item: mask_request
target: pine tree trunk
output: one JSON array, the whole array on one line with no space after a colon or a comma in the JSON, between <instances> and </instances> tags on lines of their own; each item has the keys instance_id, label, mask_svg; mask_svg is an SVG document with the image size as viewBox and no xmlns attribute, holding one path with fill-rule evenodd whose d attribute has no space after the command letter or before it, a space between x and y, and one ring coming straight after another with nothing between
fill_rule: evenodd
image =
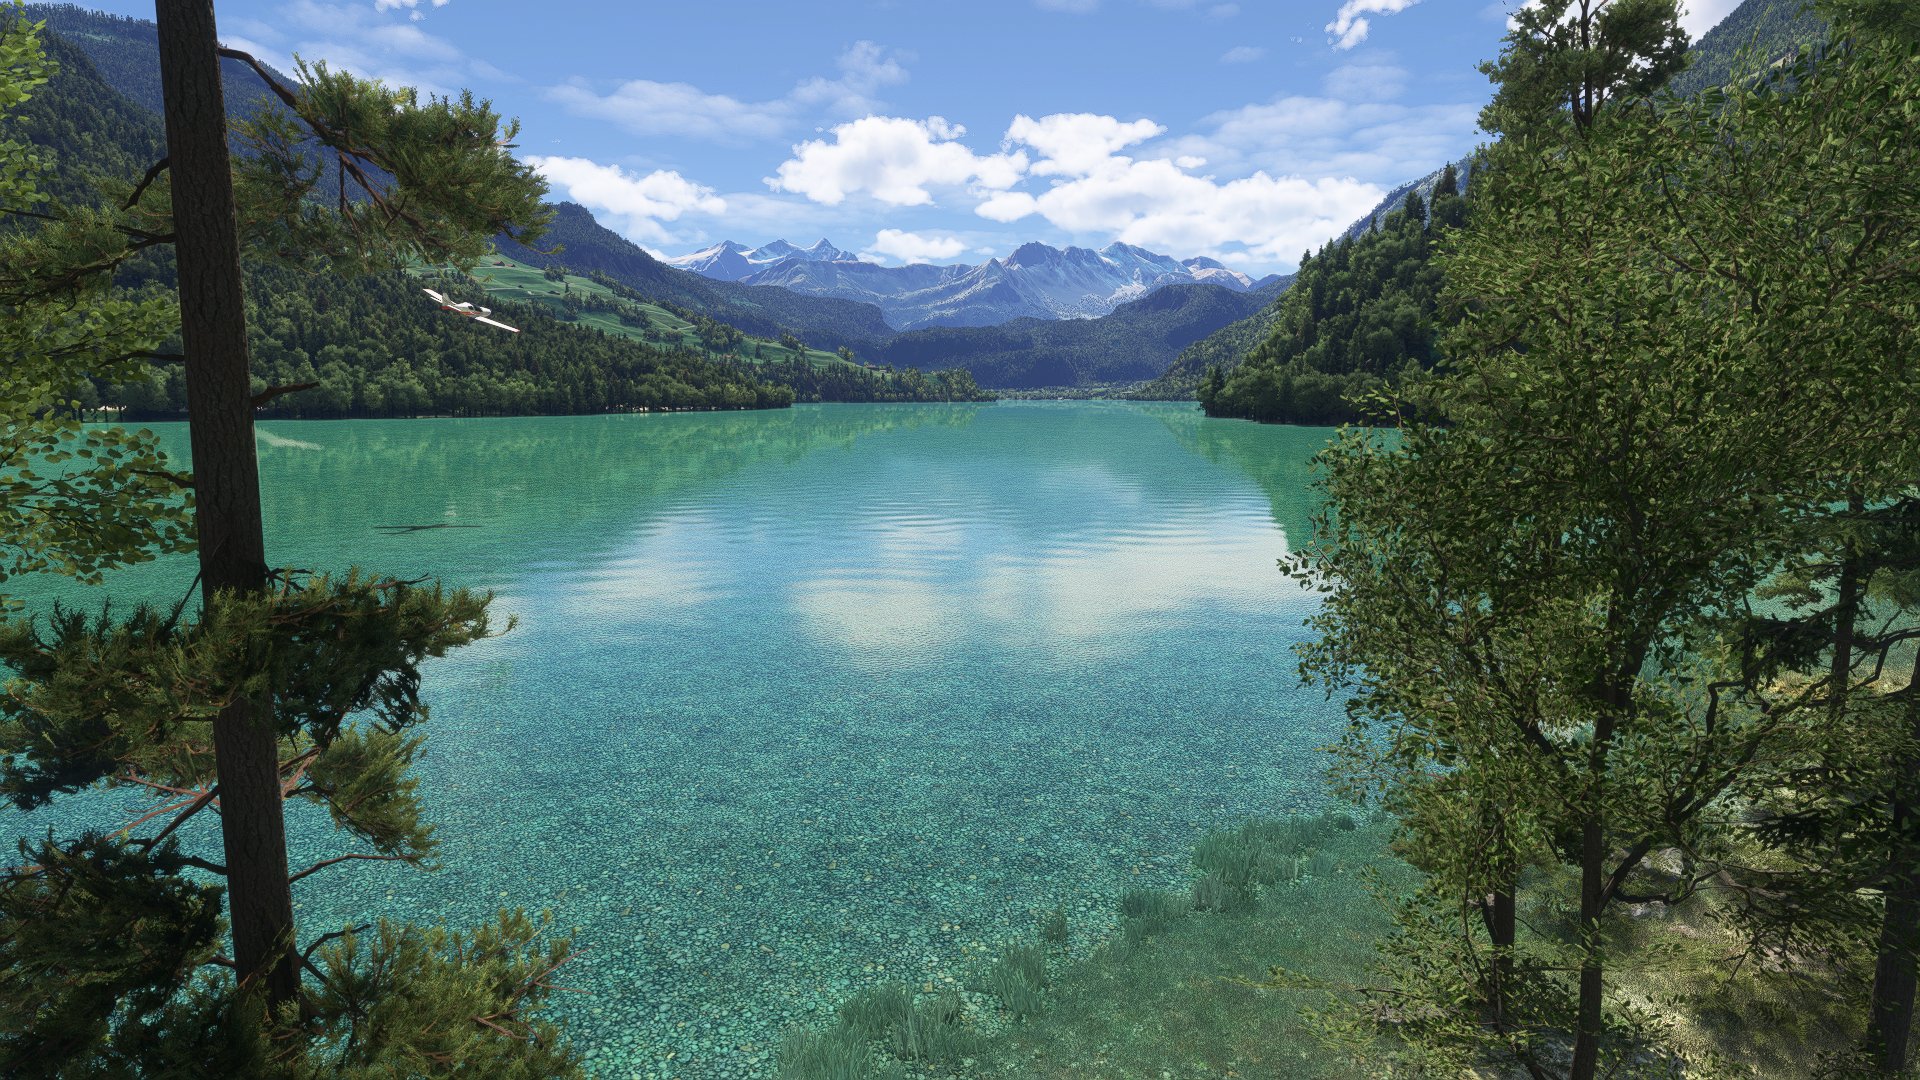
<instances>
[{"instance_id":1,"label":"pine tree trunk","mask_svg":"<svg viewBox=\"0 0 1920 1080\"><path fill-rule=\"evenodd\" d=\"M1920 653L1916 654L1914 671L1907 688L1911 740L1905 761L1896 762L1895 787L1891 801L1890 871L1870 1001L1866 1047L1886 1075L1898 1075L1907 1067L1916 995L1916 950L1920 950L1920 845L1913 834L1920 828L1920 800L1915 800L1914 778L1920 775L1920 756L1914 752L1920 745Z\"/></svg>"},{"instance_id":2,"label":"pine tree trunk","mask_svg":"<svg viewBox=\"0 0 1920 1080\"><path fill-rule=\"evenodd\" d=\"M217 618L216 594L263 592L267 584L237 226L212 0L157 0L156 13L172 190L196 507L200 569L209 618ZM240 700L221 712L213 726L234 960L241 977L265 988L271 1006L294 999L299 988L292 952L293 926L276 737L269 702Z\"/></svg>"}]
</instances>

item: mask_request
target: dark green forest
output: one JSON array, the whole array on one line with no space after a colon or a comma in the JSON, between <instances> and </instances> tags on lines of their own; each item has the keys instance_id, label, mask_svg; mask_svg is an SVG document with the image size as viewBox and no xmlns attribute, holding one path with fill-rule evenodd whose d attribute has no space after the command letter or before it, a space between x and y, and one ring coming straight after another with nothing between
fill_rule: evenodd
<instances>
[{"instance_id":1,"label":"dark green forest","mask_svg":"<svg viewBox=\"0 0 1920 1080\"><path fill-rule=\"evenodd\" d=\"M1241 363L1252 349L1266 339L1278 315L1284 290L1291 285L1296 275L1290 273L1268 288L1277 295L1254 313L1213 332L1183 349L1169 366L1154 379L1128 392L1127 397L1144 400L1189 400L1194 398L1201 381L1209 368L1229 369Z\"/></svg>"},{"instance_id":2,"label":"dark green forest","mask_svg":"<svg viewBox=\"0 0 1920 1080\"><path fill-rule=\"evenodd\" d=\"M1382 207L1400 207L1375 214L1300 266L1297 288L1270 308L1206 338L1185 351L1162 375L1134 395L1151 398L1198 397L1209 415L1306 424L1351 423L1370 418L1367 409L1354 401L1405 375L1432 369L1440 273L1431 265L1437 228L1457 227L1464 222L1465 204L1442 191L1464 196L1463 179L1451 164L1422 207L1428 227L1416 234L1401 200L1419 199L1417 183L1390 195ZM1749 51L1762 61L1777 59L1800 44L1819 40L1826 31L1826 21L1796 0L1743 4L1689 49L1687 65L1666 84L1667 91L1682 97L1727 84Z\"/></svg>"},{"instance_id":3,"label":"dark green forest","mask_svg":"<svg viewBox=\"0 0 1920 1080\"><path fill-rule=\"evenodd\" d=\"M1379 230L1337 240L1303 261L1290 289L1279 300L1267 336L1232 370L1216 362L1204 372L1197 395L1208 415L1311 424L1343 423L1363 419L1364 409L1354 401L1372 390L1432 368L1436 361L1436 322L1442 278L1433 258L1437 234L1465 222L1466 203L1450 170L1436 187L1431 209L1413 193L1402 208L1389 214Z\"/></svg>"},{"instance_id":4,"label":"dark green forest","mask_svg":"<svg viewBox=\"0 0 1920 1080\"><path fill-rule=\"evenodd\" d=\"M1742 52L1753 51L1759 64L1771 63L1792 51L1798 45L1822 40L1827 32L1827 22L1800 0L1770 0L1761 4L1744 3L1691 46L1689 67L1674 76L1666 88L1682 97L1725 84L1742 65Z\"/></svg>"},{"instance_id":5,"label":"dark green forest","mask_svg":"<svg viewBox=\"0 0 1920 1080\"><path fill-rule=\"evenodd\" d=\"M422 281L399 273L361 278L254 265L247 267L256 388L317 385L273 398L262 414L290 417L543 414L656 409L777 408L799 401L971 401L986 397L964 372L934 374L840 365L832 369L726 360L753 343L737 327L712 323L727 352L659 347L575 325L535 304L503 303L500 314L524 332L510 335L444 315L419 292ZM51 197L71 205L90 205L124 189L166 153L158 115L139 101L142 87L158 102L152 24L61 6L39 11L53 25L84 36L85 48L52 32L43 36L58 72L44 92L27 99L5 132L39 147L50 166L43 185ZM94 385L83 406L121 406L130 418L172 418L185 412L184 378L178 365L159 361L145 384ZM122 274L130 287L164 291L173 281L169 255L144 256ZM264 100L253 73L229 62L225 73L238 101L252 107ZM458 294L464 283L451 277L440 283ZM112 67L111 81L95 63L96 55Z\"/></svg>"}]
</instances>

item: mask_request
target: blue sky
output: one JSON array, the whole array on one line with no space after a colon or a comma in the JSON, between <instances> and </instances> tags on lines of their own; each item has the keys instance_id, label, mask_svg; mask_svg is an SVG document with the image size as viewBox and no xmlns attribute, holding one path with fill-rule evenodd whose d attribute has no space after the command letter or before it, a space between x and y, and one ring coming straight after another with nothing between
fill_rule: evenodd
<instances>
[{"instance_id":1,"label":"blue sky","mask_svg":"<svg viewBox=\"0 0 1920 1080\"><path fill-rule=\"evenodd\" d=\"M1476 143L1475 116L1490 90L1474 65L1497 51L1510 0L644 0L553 0L533 6L489 0L219 0L222 37L281 66L292 53L440 93L469 87L525 123L519 150L548 176L556 196L584 203L605 223L654 251L677 255L727 238L752 245L780 237L804 244L823 237L880 261L979 262L1031 240L1099 247L1118 239L1182 258L1207 254L1253 274L1284 270L1374 205L1385 190L1464 153ZM1687 27L1696 36L1738 4L1737 0L1692 0ZM106 9L151 18L151 4L111 0Z\"/></svg>"}]
</instances>

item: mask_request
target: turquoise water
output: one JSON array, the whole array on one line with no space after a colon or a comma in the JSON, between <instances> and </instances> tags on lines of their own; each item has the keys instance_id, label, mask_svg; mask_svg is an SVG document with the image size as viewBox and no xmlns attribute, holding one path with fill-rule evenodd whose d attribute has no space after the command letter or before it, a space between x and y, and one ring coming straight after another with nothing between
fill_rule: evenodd
<instances>
[{"instance_id":1,"label":"turquoise water","mask_svg":"<svg viewBox=\"0 0 1920 1080\"><path fill-rule=\"evenodd\" d=\"M272 558L305 569L366 568L493 589L517 628L430 667L427 691L435 709L421 782L443 845L438 873L350 863L298 883L295 895L307 934L377 913L471 925L504 903L551 909L582 952L561 981L588 992L559 1001L575 1036L605 1076L766 1076L781 1032L822 1018L846 994L886 977L944 986L1055 906L1067 909L1078 942L1105 931L1120 889L1182 881L1192 840L1219 823L1319 804L1318 747L1339 729L1337 709L1296 685L1291 651L1313 602L1275 569L1312 509L1306 462L1327 432L1207 420L1189 406L1106 403L1004 403L979 406L814 406L779 412L485 420L268 423L259 433ZM175 562L125 572L116 590L177 597L192 570ZM311 822L299 825L295 866L332 849ZM462 525L396 534L378 526ZM11 823L37 830L46 813Z\"/></svg>"}]
</instances>

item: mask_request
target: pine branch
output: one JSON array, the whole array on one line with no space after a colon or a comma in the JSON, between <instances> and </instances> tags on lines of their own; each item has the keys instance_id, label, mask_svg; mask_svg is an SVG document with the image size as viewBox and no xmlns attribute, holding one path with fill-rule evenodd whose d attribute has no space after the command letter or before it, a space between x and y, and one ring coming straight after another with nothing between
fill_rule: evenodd
<instances>
[{"instance_id":1,"label":"pine branch","mask_svg":"<svg viewBox=\"0 0 1920 1080\"><path fill-rule=\"evenodd\" d=\"M253 407L260 408L279 396L311 389L318 387L320 383L316 381L304 382L304 383L280 385L268 388L250 399Z\"/></svg>"},{"instance_id":2,"label":"pine branch","mask_svg":"<svg viewBox=\"0 0 1920 1080\"><path fill-rule=\"evenodd\" d=\"M328 943L350 934L360 933L372 928L373 924L369 923L363 923L323 934L314 940L301 954L301 959L304 963L309 962L314 952Z\"/></svg>"},{"instance_id":3,"label":"pine branch","mask_svg":"<svg viewBox=\"0 0 1920 1080\"><path fill-rule=\"evenodd\" d=\"M148 170L142 179L136 186L123 206L123 210L132 210L137 206L148 188L156 181L160 174L168 169L170 165L170 158L163 157L152 166Z\"/></svg>"},{"instance_id":4,"label":"pine branch","mask_svg":"<svg viewBox=\"0 0 1920 1080\"><path fill-rule=\"evenodd\" d=\"M357 860L365 861L402 862L412 861L409 856L399 855L386 855L363 853L349 853L322 860L289 876L288 883L292 884L326 867L344 862Z\"/></svg>"}]
</instances>

